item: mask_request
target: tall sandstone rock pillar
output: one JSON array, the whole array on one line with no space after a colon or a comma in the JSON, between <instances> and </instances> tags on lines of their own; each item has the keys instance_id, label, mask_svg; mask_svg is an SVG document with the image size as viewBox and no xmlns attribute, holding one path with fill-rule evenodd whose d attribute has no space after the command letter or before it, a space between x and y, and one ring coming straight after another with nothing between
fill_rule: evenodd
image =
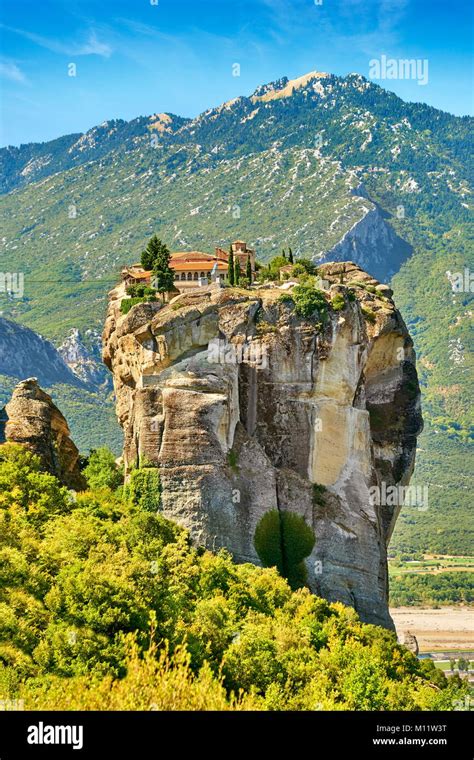
<instances>
[{"instance_id":1,"label":"tall sandstone rock pillar","mask_svg":"<svg viewBox=\"0 0 474 760\"><path fill-rule=\"evenodd\" d=\"M355 607L363 620L393 628L388 609L387 547L400 507L373 502L373 488L408 484L413 470L417 435L422 427L419 390L412 341L391 297L393 293L353 264L348 262L320 266L325 284L326 314L304 319L297 315L293 302L283 300L281 288L240 291L236 289L204 288L179 296L163 308L156 304L138 304L125 317L119 313L123 287L112 290L103 339L104 360L113 373L118 419L124 430L124 459L127 470L148 463L161 468L163 513L188 529L194 542L213 550L226 546L238 562L260 563L253 542L256 525L266 512L273 509L295 511L312 527L317 541L306 563L309 587L318 595Z\"/></svg>"},{"instance_id":2,"label":"tall sandstone rock pillar","mask_svg":"<svg viewBox=\"0 0 474 760\"><path fill-rule=\"evenodd\" d=\"M25 446L40 458L43 469L54 475L67 487L76 490L82 490L87 486L79 468L79 452L70 437L70 432L65 418L53 402L50 396L41 389L36 378L30 378L21 382L15 387L11 399L5 408L4 437L6 442L17 443Z\"/></svg>"}]
</instances>

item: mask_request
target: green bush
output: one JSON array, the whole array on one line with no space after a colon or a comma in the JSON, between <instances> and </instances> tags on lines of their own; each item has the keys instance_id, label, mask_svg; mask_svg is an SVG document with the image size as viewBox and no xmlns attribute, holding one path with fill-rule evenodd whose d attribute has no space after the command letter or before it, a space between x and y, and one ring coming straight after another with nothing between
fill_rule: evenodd
<instances>
[{"instance_id":1,"label":"green bush","mask_svg":"<svg viewBox=\"0 0 474 760\"><path fill-rule=\"evenodd\" d=\"M145 284L138 284L127 287L126 294L134 298L145 298L156 296L156 290L153 288Z\"/></svg>"},{"instance_id":2,"label":"green bush","mask_svg":"<svg viewBox=\"0 0 474 760\"><path fill-rule=\"evenodd\" d=\"M318 270L316 266L310 259L304 258L298 258L292 273L297 274L295 273L302 274L304 270L304 272L309 275L316 275Z\"/></svg>"},{"instance_id":3,"label":"green bush","mask_svg":"<svg viewBox=\"0 0 474 760\"><path fill-rule=\"evenodd\" d=\"M136 305L140 303L151 302L156 302L157 300L156 296L148 296L146 297L137 297L125 299L121 300L120 310L122 314L126 314Z\"/></svg>"},{"instance_id":4,"label":"green bush","mask_svg":"<svg viewBox=\"0 0 474 760\"><path fill-rule=\"evenodd\" d=\"M159 510L161 506L161 483L159 469L154 467L144 467L132 471L124 490L124 496L135 506L149 512L155 512Z\"/></svg>"},{"instance_id":5,"label":"green bush","mask_svg":"<svg viewBox=\"0 0 474 760\"><path fill-rule=\"evenodd\" d=\"M310 283L297 284L293 289L292 295L295 305L296 312L301 318L310 319L316 316L324 323L327 321L327 303L323 292L317 289Z\"/></svg>"},{"instance_id":6,"label":"green bush","mask_svg":"<svg viewBox=\"0 0 474 760\"><path fill-rule=\"evenodd\" d=\"M88 459L88 463L83 472L88 484L89 488L109 488L113 491L123 483L123 475L116 463L114 454L106 447L101 447L91 451Z\"/></svg>"},{"instance_id":7,"label":"green bush","mask_svg":"<svg viewBox=\"0 0 474 760\"><path fill-rule=\"evenodd\" d=\"M335 311L339 311L343 309L345 306L345 301L344 296L340 293L336 293L331 300L331 303L332 307Z\"/></svg>"},{"instance_id":8,"label":"green bush","mask_svg":"<svg viewBox=\"0 0 474 760\"><path fill-rule=\"evenodd\" d=\"M303 561L312 551L315 541L314 533L301 516L287 511L272 510L264 515L258 524L255 532L254 541L255 548L263 564L267 567L276 567L282 576L286 578L293 589L304 585L306 578L306 569Z\"/></svg>"},{"instance_id":9,"label":"green bush","mask_svg":"<svg viewBox=\"0 0 474 760\"><path fill-rule=\"evenodd\" d=\"M19 444L7 443L0 446L0 511L7 520L10 508L16 510L23 514L34 526L40 526L52 516L69 513L74 506L67 488L62 486L56 478L48 473L42 471L41 459Z\"/></svg>"},{"instance_id":10,"label":"green bush","mask_svg":"<svg viewBox=\"0 0 474 760\"><path fill-rule=\"evenodd\" d=\"M347 297L349 302L353 302L356 300L356 296L355 292L352 288L348 288L347 291Z\"/></svg>"}]
</instances>

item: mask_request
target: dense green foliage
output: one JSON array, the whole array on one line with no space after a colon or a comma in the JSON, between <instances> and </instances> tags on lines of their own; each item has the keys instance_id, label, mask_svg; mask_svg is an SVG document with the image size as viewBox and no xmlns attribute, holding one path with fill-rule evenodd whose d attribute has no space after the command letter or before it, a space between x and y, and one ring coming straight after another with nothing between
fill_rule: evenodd
<instances>
[{"instance_id":1,"label":"dense green foliage","mask_svg":"<svg viewBox=\"0 0 474 760\"><path fill-rule=\"evenodd\" d=\"M295 310L298 315L307 319L319 319L323 323L327 321L327 311L328 305L325 296L323 292L315 288L312 282L305 282L294 286L292 293L292 297L295 304Z\"/></svg>"},{"instance_id":2,"label":"dense green foliage","mask_svg":"<svg viewBox=\"0 0 474 760\"><path fill-rule=\"evenodd\" d=\"M135 506L145 511L151 512L155 512L160 509L161 503L161 482L158 468L152 467L144 467L144 468L132 470L128 481L125 488L125 495L131 502Z\"/></svg>"},{"instance_id":3,"label":"dense green foliage","mask_svg":"<svg viewBox=\"0 0 474 760\"><path fill-rule=\"evenodd\" d=\"M317 286L318 282L315 276L309 275L304 267L298 264L293 268L298 272L291 275L297 278L298 284L293 287L291 293L287 292L283 293L279 296L278 302L292 304L297 315L308 320L319 320L320 325L326 324L328 317L328 302L324 293ZM344 306L344 299L342 296L342 302Z\"/></svg>"},{"instance_id":4,"label":"dense green foliage","mask_svg":"<svg viewBox=\"0 0 474 760\"><path fill-rule=\"evenodd\" d=\"M452 437L447 445L446 437L432 427L429 422L425 422L425 429L419 439L417 454L417 463L411 484L422 486L428 485L429 493L428 509L424 511L411 507L402 507L390 544L390 550L394 553L410 555L428 552L447 554L470 555L474 542L474 526L472 517L471 481L470 452L458 437Z\"/></svg>"},{"instance_id":5,"label":"dense green foliage","mask_svg":"<svg viewBox=\"0 0 474 760\"><path fill-rule=\"evenodd\" d=\"M163 244L161 240L160 241L155 233L148 242L146 248L142 251L140 260L143 268L147 271L151 271L154 269L164 252L166 256L166 249L163 251Z\"/></svg>"},{"instance_id":6,"label":"dense green foliage","mask_svg":"<svg viewBox=\"0 0 474 760\"><path fill-rule=\"evenodd\" d=\"M314 533L301 516L284 510L271 510L262 517L255 530L254 545L260 559L265 567L276 567L282 576L287 579L292 589L302 587L306 580L306 568L303 560L311 553L315 543Z\"/></svg>"},{"instance_id":7,"label":"dense green foliage","mask_svg":"<svg viewBox=\"0 0 474 760\"><path fill-rule=\"evenodd\" d=\"M240 260L236 258L234 265L234 282L235 286L239 286L241 278L241 271Z\"/></svg>"},{"instance_id":8,"label":"dense green foliage","mask_svg":"<svg viewBox=\"0 0 474 760\"><path fill-rule=\"evenodd\" d=\"M143 284L130 285L126 290L126 293L133 298L144 298L149 297L156 296L156 292L154 288Z\"/></svg>"},{"instance_id":9,"label":"dense green foliage","mask_svg":"<svg viewBox=\"0 0 474 760\"><path fill-rule=\"evenodd\" d=\"M84 476L85 476L89 487L94 489L107 488L114 490L118 488L123 482L123 474L116 463L114 454L106 447L100 447L100 448L92 450L88 458L87 464L83 471Z\"/></svg>"},{"instance_id":10,"label":"dense green foliage","mask_svg":"<svg viewBox=\"0 0 474 760\"><path fill-rule=\"evenodd\" d=\"M345 301L344 297L341 293L337 293L331 300L331 305L334 310L337 311L344 309L345 305Z\"/></svg>"},{"instance_id":11,"label":"dense green foliage","mask_svg":"<svg viewBox=\"0 0 474 760\"><path fill-rule=\"evenodd\" d=\"M267 266L260 269L258 277L259 281L274 280L279 280L279 271L281 267L285 266L289 263L283 255L278 255L270 260Z\"/></svg>"},{"instance_id":12,"label":"dense green foliage","mask_svg":"<svg viewBox=\"0 0 474 760\"><path fill-rule=\"evenodd\" d=\"M0 463L0 698L25 699L25 709L226 709L247 708L280 710L349 709L354 710L453 709L454 701L462 698L468 687L419 662L389 631L361 623L352 609L316 598L304 588L294 592L276 570L233 564L227 552L216 555L190 547L187 533L155 512L143 509L105 489L80 493L74 502L53 477L39 472L37 459L17 446L4 446Z\"/></svg>"},{"instance_id":13,"label":"dense green foliage","mask_svg":"<svg viewBox=\"0 0 474 760\"><path fill-rule=\"evenodd\" d=\"M453 571L433 574L425 573L417 573L397 575L395 571L390 580L390 602L392 606L420 605L433 606L447 604L474 603L474 573L465 571L461 572Z\"/></svg>"},{"instance_id":14,"label":"dense green foliage","mask_svg":"<svg viewBox=\"0 0 474 760\"><path fill-rule=\"evenodd\" d=\"M293 272L295 275L299 275L305 273L309 275L317 275L317 268L314 262L307 258L303 257L299 257L297 262L294 267Z\"/></svg>"},{"instance_id":15,"label":"dense green foliage","mask_svg":"<svg viewBox=\"0 0 474 760\"><path fill-rule=\"evenodd\" d=\"M153 302L157 300L156 296L145 296L141 297L134 297L121 300L120 309L121 313L125 315L136 305L140 303Z\"/></svg>"},{"instance_id":16,"label":"dense green foliage","mask_svg":"<svg viewBox=\"0 0 474 760\"><path fill-rule=\"evenodd\" d=\"M235 266L233 248L231 244L229 248L228 267L228 281L230 286L235 286Z\"/></svg>"}]
</instances>

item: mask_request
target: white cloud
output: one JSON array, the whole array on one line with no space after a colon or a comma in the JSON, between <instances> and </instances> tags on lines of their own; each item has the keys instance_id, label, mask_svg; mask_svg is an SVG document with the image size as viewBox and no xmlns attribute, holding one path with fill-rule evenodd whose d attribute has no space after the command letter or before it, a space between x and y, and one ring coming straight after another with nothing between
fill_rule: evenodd
<instances>
[{"instance_id":1,"label":"white cloud","mask_svg":"<svg viewBox=\"0 0 474 760\"><path fill-rule=\"evenodd\" d=\"M109 44L99 41L94 31L89 34L88 41L77 49L76 55L98 55L107 58L112 54L112 49Z\"/></svg>"},{"instance_id":2,"label":"white cloud","mask_svg":"<svg viewBox=\"0 0 474 760\"><path fill-rule=\"evenodd\" d=\"M26 83L27 79L24 74L16 64L10 61L0 61L0 77L16 83Z\"/></svg>"},{"instance_id":3,"label":"white cloud","mask_svg":"<svg viewBox=\"0 0 474 760\"><path fill-rule=\"evenodd\" d=\"M26 30L10 27L0 24L0 26L23 37L44 48L58 54L70 56L95 55L107 58L111 55L113 51L111 46L107 43L99 41L95 31L91 30L84 42L63 42L54 38L49 38Z\"/></svg>"}]
</instances>

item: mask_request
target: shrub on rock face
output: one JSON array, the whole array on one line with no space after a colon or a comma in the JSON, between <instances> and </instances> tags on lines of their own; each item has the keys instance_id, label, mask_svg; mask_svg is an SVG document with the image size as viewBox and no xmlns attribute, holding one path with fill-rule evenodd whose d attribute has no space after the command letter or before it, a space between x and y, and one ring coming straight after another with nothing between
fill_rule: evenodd
<instances>
[{"instance_id":1,"label":"shrub on rock face","mask_svg":"<svg viewBox=\"0 0 474 760\"><path fill-rule=\"evenodd\" d=\"M304 585L306 578L306 569L303 561L312 551L315 541L314 533L301 516L285 511L272 510L264 515L258 524L255 533L254 542L255 548L264 566L270 567L275 566L283 577L287 579L293 589Z\"/></svg>"},{"instance_id":2,"label":"shrub on rock face","mask_svg":"<svg viewBox=\"0 0 474 760\"><path fill-rule=\"evenodd\" d=\"M325 503L324 498L327 489L322 485L317 483L313 483L312 490L312 496L313 506L324 506Z\"/></svg>"},{"instance_id":3,"label":"shrub on rock face","mask_svg":"<svg viewBox=\"0 0 474 760\"><path fill-rule=\"evenodd\" d=\"M323 292L317 289L310 283L305 282L294 287L292 294L297 314L306 319L310 319L317 315L321 319L323 323L327 320L327 303Z\"/></svg>"},{"instance_id":4,"label":"shrub on rock face","mask_svg":"<svg viewBox=\"0 0 474 760\"><path fill-rule=\"evenodd\" d=\"M131 501L133 505L146 511L155 512L161 508L161 485L160 476L158 468L152 467L146 467L139 469L133 470L124 491L126 498Z\"/></svg>"},{"instance_id":5,"label":"shrub on rock face","mask_svg":"<svg viewBox=\"0 0 474 760\"><path fill-rule=\"evenodd\" d=\"M345 305L345 301L344 296L340 293L338 293L332 298L331 303L332 307L335 311L339 311L343 309Z\"/></svg>"},{"instance_id":6,"label":"shrub on rock face","mask_svg":"<svg viewBox=\"0 0 474 760\"><path fill-rule=\"evenodd\" d=\"M136 305L140 303L156 302L157 300L156 296L148 296L144 297L134 297L122 300L121 302L120 309L121 313L125 315Z\"/></svg>"}]
</instances>

